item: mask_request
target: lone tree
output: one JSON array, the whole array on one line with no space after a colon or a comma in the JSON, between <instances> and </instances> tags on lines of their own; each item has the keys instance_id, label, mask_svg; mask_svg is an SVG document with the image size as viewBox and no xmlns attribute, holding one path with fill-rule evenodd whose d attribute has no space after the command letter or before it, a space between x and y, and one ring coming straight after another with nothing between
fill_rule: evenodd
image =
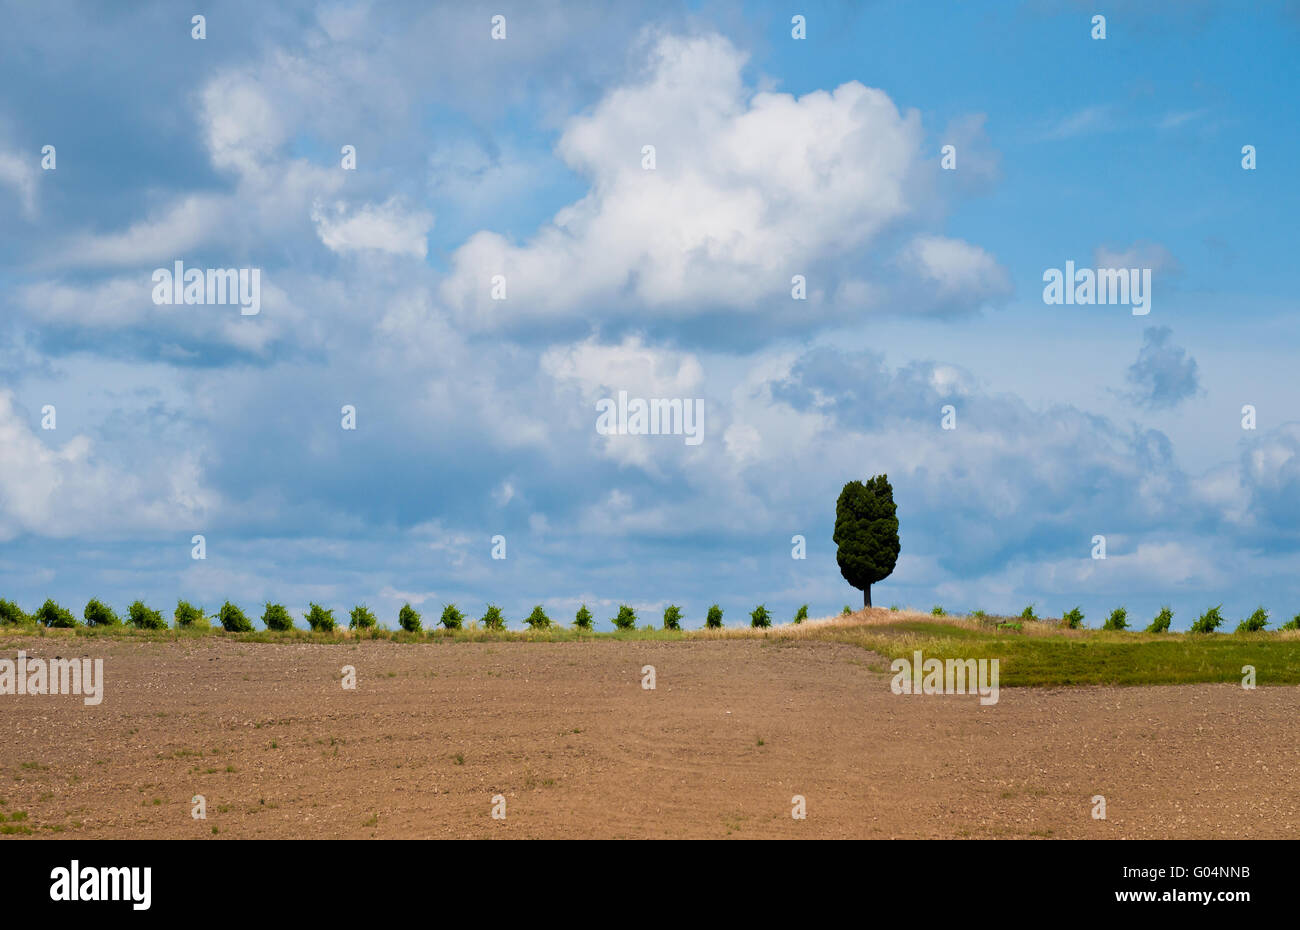
<instances>
[{"instance_id":1,"label":"lone tree","mask_svg":"<svg viewBox=\"0 0 1300 930\"><path fill-rule=\"evenodd\" d=\"M853 587L863 590L863 607L871 607L871 585L889 576L895 567L900 548L895 502L887 476L882 474L871 478L867 482L851 481L844 486L838 499L833 539L837 546L837 561L843 576Z\"/></svg>"}]
</instances>

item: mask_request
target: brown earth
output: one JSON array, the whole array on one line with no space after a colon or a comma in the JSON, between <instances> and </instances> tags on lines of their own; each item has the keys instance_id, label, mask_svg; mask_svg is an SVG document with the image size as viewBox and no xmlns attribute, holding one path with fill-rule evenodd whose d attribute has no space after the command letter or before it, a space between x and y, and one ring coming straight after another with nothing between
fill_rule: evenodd
<instances>
[{"instance_id":1,"label":"brown earth","mask_svg":"<svg viewBox=\"0 0 1300 930\"><path fill-rule=\"evenodd\" d=\"M737 640L668 642L266 644L214 638L176 641L9 639L0 655L104 657L104 703L88 708L79 696L0 696L0 810L8 836L119 837L1300 837L1300 689L1211 685L1128 688L1003 689L998 705L982 707L975 696L894 696L879 659L855 646L825 642ZM1105 796L1107 820L1092 819L1092 796ZM206 797L207 820L191 817L193 795ZM807 819L791 818L793 795L806 797ZM492 797L506 797L506 820L491 818ZM356 667L357 689L342 688L343 665ZM657 689L640 687L645 664L656 669Z\"/></svg>"}]
</instances>

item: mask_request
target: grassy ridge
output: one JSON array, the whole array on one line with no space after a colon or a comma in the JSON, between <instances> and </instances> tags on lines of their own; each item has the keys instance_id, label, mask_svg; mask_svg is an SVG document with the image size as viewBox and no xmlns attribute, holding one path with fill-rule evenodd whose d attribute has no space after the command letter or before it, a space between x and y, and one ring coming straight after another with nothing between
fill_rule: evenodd
<instances>
[{"instance_id":1,"label":"grassy ridge","mask_svg":"<svg viewBox=\"0 0 1300 930\"><path fill-rule=\"evenodd\" d=\"M978 619L878 610L763 629L732 627L715 630L667 630L646 627L612 632L596 632L556 626L542 630L490 630L472 623L461 629L438 629L415 633L382 628L324 633L298 629L281 632L262 630L246 633L187 629L141 630L125 627L54 629L26 626L0 627L0 642L28 638L142 639L152 641L183 641L217 636L244 642L344 644L370 639L405 643L659 641L758 639L775 644L805 640L853 644L884 657L878 668L888 670L888 661L920 650L927 659L999 659L1000 686L1140 685L1209 682L1241 684L1243 666L1254 665L1259 686L1300 684L1300 631L1233 634L1150 634L1141 632L1061 629L1054 621L1022 622L1019 629L997 628L998 618Z\"/></svg>"},{"instance_id":2,"label":"grassy ridge","mask_svg":"<svg viewBox=\"0 0 1300 930\"><path fill-rule=\"evenodd\" d=\"M927 659L999 659L1000 686L1139 685L1207 682L1242 683L1244 665L1255 666L1258 685L1300 685L1300 635L1291 633L1211 634L1155 634L1090 630L1060 630L1046 623L1025 623L1022 631L1000 630L970 621L955 621L916 619L850 625L828 624L813 634L815 638L856 644L890 659L909 658L919 649Z\"/></svg>"}]
</instances>

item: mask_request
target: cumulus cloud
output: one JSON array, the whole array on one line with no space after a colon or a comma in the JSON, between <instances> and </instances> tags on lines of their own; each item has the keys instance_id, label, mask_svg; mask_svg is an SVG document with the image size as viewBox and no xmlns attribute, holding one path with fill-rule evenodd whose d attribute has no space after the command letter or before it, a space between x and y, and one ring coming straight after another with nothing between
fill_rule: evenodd
<instances>
[{"instance_id":1,"label":"cumulus cloud","mask_svg":"<svg viewBox=\"0 0 1300 930\"><path fill-rule=\"evenodd\" d=\"M432 215L423 211L409 211L402 206L395 197L381 204L366 204L350 212L344 203L335 203L331 209L317 203L313 208L312 215L320 240L333 252L376 251L421 258L427 255L426 237L433 223Z\"/></svg>"},{"instance_id":2,"label":"cumulus cloud","mask_svg":"<svg viewBox=\"0 0 1300 930\"><path fill-rule=\"evenodd\" d=\"M31 160L13 152L0 149L0 185L10 188L17 200L24 216L30 219L36 215L36 169Z\"/></svg>"},{"instance_id":3,"label":"cumulus cloud","mask_svg":"<svg viewBox=\"0 0 1300 930\"><path fill-rule=\"evenodd\" d=\"M701 365L694 355L647 346L640 337L628 337L618 344L603 345L591 338L573 346L551 348L542 357L542 367L554 380L576 384L585 399L592 400L621 389L643 397L663 397L684 396L700 389L703 378Z\"/></svg>"},{"instance_id":4,"label":"cumulus cloud","mask_svg":"<svg viewBox=\"0 0 1300 930\"><path fill-rule=\"evenodd\" d=\"M154 304L152 300L153 283L149 271L132 275L115 275L84 284L80 280L47 279L17 289L12 305L18 313L41 326L45 338L64 346L102 351L111 346L118 351L165 356L180 364L212 362L214 356L237 354L265 356L273 346L293 338L300 348L316 344L318 340L311 327L303 325L307 315L289 292L308 293L321 285L310 278L297 278L287 288L274 280L263 280L261 287L262 313L244 317L237 306Z\"/></svg>"},{"instance_id":5,"label":"cumulus cloud","mask_svg":"<svg viewBox=\"0 0 1300 930\"><path fill-rule=\"evenodd\" d=\"M619 391L626 391L630 398L694 400L700 398L704 378L700 362L691 354L647 346L639 337L629 337L617 344L605 345L590 339L576 345L549 349L542 357L540 369L554 381L562 397L576 395L567 420L581 428L592 429L596 419L595 401L602 398L616 398ZM646 443L643 437L613 434L600 436L592 431L592 441L600 440L603 451L614 461L657 469L652 463L657 459L680 468L681 460L676 458L681 447L676 444Z\"/></svg>"},{"instance_id":6,"label":"cumulus cloud","mask_svg":"<svg viewBox=\"0 0 1300 930\"><path fill-rule=\"evenodd\" d=\"M1127 370L1126 379L1130 387L1129 397L1135 404L1154 409L1173 407L1199 393L1200 385L1197 362L1183 348L1172 344L1172 330L1167 327L1149 327L1144 332L1143 344L1134 363Z\"/></svg>"},{"instance_id":7,"label":"cumulus cloud","mask_svg":"<svg viewBox=\"0 0 1300 930\"><path fill-rule=\"evenodd\" d=\"M289 123L254 76L238 69L222 73L207 83L201 94L203 125L207 147L214 166L220 169L230 169L242 174L254 172L284 141Z\"/></svg>"},{"instance_id":8,"label":"cumulus cloud","mask_svg":"<svg viewBox=\"0 0 1300 930\"><path fill-rule=\"evenodd\" d=\"M965 299L977 301L992 295L1003 295L1010 292L1009 277L992 255L980 248L960 240L939 236L918 236L910 244L904 254L904 260L911 265L920 277L934 284L938 298L945 301Z\"/></svg>"},{"instance_id":9,"label":"cumulus cloud","mask_svg":"<svg viewBox=\"0 0 1300 930\"><path fill-rule=\"evenodd\" d=\"M862 252L888 230L914 216L928 195L918 169L924 141L918 112L901 112L884 92L855 81L800 96L750 90L741 78L746 56L721 35L669 36L658 39L640 76L608 92L589 114L569 121L556 149L567 165L590 180L589 194L561 211L529 240L519 246L496 232L478 232L456 251L441 294L469 322L520 319L520 315L573 316L592 306L607 317L645 308L660 316L688 316L709 308L788 316L793 275L809 278L810 304L838 290L832 283ZM933 237L917 240L901 264L950 297L961 289L972 307L1005 289L1005 279L988 253L955 240ZM499 273L509 280L511 313L490 313L489 280ZM654 170L647 169L646 146L654 146Z\"/></svg>"},{"instance_id":10,"label":"cumulus cloud","mask_svg":"<svg viewBox=\"0 0 1300 930\"><path fill-rule=\"evenodd\" d=\"M1178 275L1182 271L1181 266L1174 255L1164 246L1158 243L1145 241L1139 241L1126 246L1103 245L1094 249L1094 261L1097 268L1134 268L1151 269L1154 274Z\"/></svg>"},{"instance_id":11,"label":"cumulus cloud","mask_svg":"<svg viewBox=\"0 0 1300 930\"><path fill-rule=\"evenodd\" d=\"M17 409L11 392L0 390L0 541L26 534L55 537L91 537L162 529L182 532L198 523L217 503L217 497L204 486L201 469L193 455L184 455L165 463L147 462L137 471L126 471L98 459L91 438L77 435L57 448L45 443Z\"/></svg>"}]
</instances>

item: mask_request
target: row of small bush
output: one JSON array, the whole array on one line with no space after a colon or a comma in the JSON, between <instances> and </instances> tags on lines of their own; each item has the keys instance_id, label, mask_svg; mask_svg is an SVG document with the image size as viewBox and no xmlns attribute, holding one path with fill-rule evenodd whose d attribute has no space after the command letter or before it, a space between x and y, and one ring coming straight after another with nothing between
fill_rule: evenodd
<instances>
[{"instance_id":1,"label":"row of small bush","mask_svg":"<svg viewBox=\"0 0 1300 930\"><path fill-rule=\"evenodd\" d=\"M1213 633L1225 622L1221 604L1208 610L1194 621L1188 632L1195 633ZM1235 633L1244 633L1265 631L1270 614L1262 605L1237 625ZM1101 629L1107 631L1122 631L1131 629L1127 609L1121 606L1112 610L1103 623ZM1167 633L1170 629L1174 615L1171 607L1164 605L1144 631L1148 633ZM1076 606L1061 616L1060 627L1067 629L1083 629L1085 616L1081 608ZM1300 613L1295 618L1281 626L1278 630L1300 630ZM1037 620L1032 604L1020 614L1020 620ZM987 615L982 611L976 611L971 615L978 619L985 619ZM931 613L940 616L944 615L943 607L935 607Z\"/></svg>"},{"instance_id":2,"label":"row of small bush","mask_svg":"<svg viewBox=\"0 0 1300 930\"><path fill-rule=\"evenodd\" d=\"M162 613L137 600L128 607L125 620L100 600L92 598L83 611L84 626L106 628L128 625L143 630L162 630L170 628ZM203 609L180 599L172 616L177 629L210 630L213 621L229 632L251 632L254 628L250 619L239 607L228 601L210 618ZM50 599L29 616L14 602L0 599L0 625L39 625L52 628L72 628L82 625L71 612ZM295 629L293 617L283 604L266 603L261 619L269 631L287 631ZM332 610L312 602L303 616L312 632L333 632L338 626ZM348 625L353 630L369 630L379 625L375 614L364 604L351 609ZM406 632L422 632L422 615L407 602L399 611L398 624ZM621 605L611 621L618 631L636 630L638 618L636 611L628 605ZM454 603L444 606L439 622L445 629L462 629L467 619ZM506 621L499 606L489 605L478 623L487 630L505 630ZM532 631L552 628L552 621L540 604L523 621ZM681 631L682 610L678 605L670 605L663 614L663 630ZM591 630L594 617L584 603L576 613L572 626L580 630ZM716 629L723 627L723 610L715 603L707 610L705 628ZM750 613L752 627L771 627L771 615L763 604ZM803 604L796 613L792 622L801 623L808 618L808 604Z\"/></svg>"},{"instance_id":3,"label":"row of small bush","mask_svg":"<svg viewBox=\"0 0 1300 930\"><path fill-rule=\"evenodd\" d=\"M1189 633L1213 633L1225 622L1221 604L1206 611L1191 624ZM1269 611L1261 606L1249 616L1238 623L1235 633L1259 632L1266 630L1269 619ZM1174 614L1171 607L1164 605L1144 631L1148 633L1169 633ZM1126 608L1122 607L1114 608L1103 623L1101 630L1120 631L1131 629ZM1075 630L1083 627L1084 614L1078 606L1064 615L1061 626ZM1300 613L1295 618L1279 627L1280 630L1300 630Z\"/></svg>"}]
</instances>

